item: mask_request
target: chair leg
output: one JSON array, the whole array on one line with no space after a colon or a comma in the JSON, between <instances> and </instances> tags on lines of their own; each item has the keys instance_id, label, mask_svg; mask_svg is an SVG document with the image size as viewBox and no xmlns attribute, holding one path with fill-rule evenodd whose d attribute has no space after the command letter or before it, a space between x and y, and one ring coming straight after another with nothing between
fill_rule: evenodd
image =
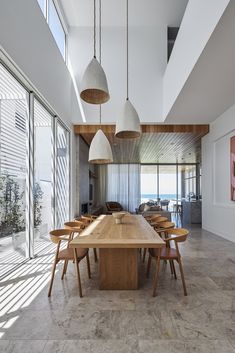
<instances>
[{"instance_id":1,"label":"chair leg","mask_svg":"<svg viewBox=\"0 0 235 353\"><path fill-rule=\"evenodd\" d=\"M64 263L63 269L62 273L61 280L63 280L64 276L66 273L68 264L68 260L65 260Z\"/></svg>"},{"instance_id":2,"label":"chair leg","mask_svg":"<svg viewBox=\"0 0 235 353\"><path fill-rule=\"evenodd\" d=\"M181 276L182 282L184 291L184 295L187 296L187 292L186 285L184 277L183 268L181 260L181 258L178 259L178 260Z\"/></svg>"},{"instance_id":3,"label":"chair leg","mask_svg":"<svg viewBox=\"0 0 235 353\"><path fill-rule=\"evenodd\" d=\"M160 269L160 250L158 256L156 259L156 271L154 276L153 289L153 297L157 296L156 295L156 291L158 282L159 273Z\"/></svg>"},{"instance_id":4,"label":"chair leg","mask_svg":"<svg viewBox=\"0 0 235 353\"><path fill-rule=\"evenodd\" d=\"M87 261L87 265L88 277L91 278L90 262L89 257L89 252L86 256Z\"/></svg>"},{"instance_id":5,"label":"chair leg","mask_svg":"<svg viewBox=\"0 0 235 353\"><path fill-rule=\"evenodd\" d=\"M57 258L55 258L54 263L52 268L51 279L48 292L48 297L52 296L51 295L52 288L55 274L56 266L58 261Z\"/></svg>"},{"instance_id":6,"label":"chair leg","mask_svg":"<svg viewBox=\"0 0 235 353\"><path fill-rule=\"evenodd\" d=\"M79 294L81 298L83 296L82 293L81 279L80 277L79 264L77 254L76 248L74 248L74 255L76 268L78 281L79 290Z\"/></svg>"},{"instance_id":7,"label":"chair leg","mask_svg":"<svg viewBox=\"0 0 235 353\"><path fill-rule=\"evenodd\" d=\"M172 260L172 265L174 277L176 280L177 278L175 267L174 260Z\"/></svg>"},{"instance_id":8,"label":"chair leg","mask_svg":"<svg viewBox=\"0 0 235 353\"><path fill-rule=\"evenodd\" d=\"M150 254L149 255L147 266L146 277L149 278L149 276L151 265L152 258Z\"/></svg>"},{"instance_id":9,"label":"chair leg","mask_svg":"<svg viewBox=\"0 0 235 353\"><path fill-rule=\"evenodd\" d=\"M144 264L145 260L147 250L148 249L144 248L143 253L143 262Z\"/></svg>"},{"instance_id":10,"label":"chair leg","mask_svg":"<svg viewBox=\"0 0 235 353\"><path fill-rule=\"evenodd\" d=\"M173 273L172 261L170 259L169 261L171 273L172 275Z\"/></svg>"},{"instance_id":11,"label":"chair leg","mask_svg":"<svg viewBox=\"0 0 235 353\"><path fill-rule=\"evenodd\" d=\"M95 248L93 249L95 262L98 262L97 249Z\"/></svg>"}]
</instances>

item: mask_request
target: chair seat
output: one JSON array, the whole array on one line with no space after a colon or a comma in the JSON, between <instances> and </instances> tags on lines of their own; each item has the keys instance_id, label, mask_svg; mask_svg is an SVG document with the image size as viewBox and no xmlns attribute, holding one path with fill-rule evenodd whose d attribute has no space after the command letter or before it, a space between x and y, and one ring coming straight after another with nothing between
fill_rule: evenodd
<instances>
[{"instance_id":1,"label":"chair seat","mask_svg":"<svg viewBox=\"0 0 235 353\"><path fill-rule=\"evenodd\" d=\"M58 259L61 260L73 260L74 258L74 250L71 248L67 248L62 250L61 250L58 255ZM77 248L77 251L78 259L80 259L84 258L87 254L89 250L88 248Z\"/></svg>"},{"instance_id":2,"label":"chair seat","mask_svg":"<svg viewBox=\"0 0 235 353\"><path fill-rule=\"evenodd\" d=\"M160 258L163 259L177 259L178 257L176 249L172 248L170 248L166 247L161 250L161 254ZM158 249L149 249L150 255L153 257L158 257Z\"/></svg>"}]
</instances>

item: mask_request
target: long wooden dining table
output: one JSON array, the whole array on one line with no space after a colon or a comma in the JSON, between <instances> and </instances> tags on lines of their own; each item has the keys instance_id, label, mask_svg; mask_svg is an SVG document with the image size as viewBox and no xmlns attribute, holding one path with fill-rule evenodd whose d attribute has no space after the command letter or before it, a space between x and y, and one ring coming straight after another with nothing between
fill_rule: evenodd
<instances>
[{"instance_id":1,"label":"long wooden dining table","mask_svg":"<svg viewBox=\"0 0 235 353\"><path fill-rule=\"evenodd\" d=\"M118 290L125 289L138 289L138 267L139 249L144 248L160 248L165 246L165 243L162 239L143 217L142 215L132 215L128 214L123 217L121 224L116 224L113 215L102 215L92 222L89 226L70 242L70 248L99 248L99 289L114 289Z\"/></svg>"}]
</instances>

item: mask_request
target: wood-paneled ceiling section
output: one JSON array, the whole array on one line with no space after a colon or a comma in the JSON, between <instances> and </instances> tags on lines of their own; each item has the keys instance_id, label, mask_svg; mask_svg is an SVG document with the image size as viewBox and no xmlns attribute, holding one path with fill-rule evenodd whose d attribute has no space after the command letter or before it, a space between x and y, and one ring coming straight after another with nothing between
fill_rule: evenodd
<instances>
[{"instance_id":1,"label":"wood-paneled ceiling section","mask_svg":"<svg viewBox=\"0 0 235 353\"><path fill-rule=\"evenodd\" d=\"M140 138L135 140L122 140L115 138L115 125L102 125L102 129L105 133L111 144L113 152L114 163L197 163L201 163L201 138L209 132L209 125L142 125L142 134ZM98 125L74 125L74 132L82 137L89 146L92 139L99 127Z\"/></svg>"}]
</instances>

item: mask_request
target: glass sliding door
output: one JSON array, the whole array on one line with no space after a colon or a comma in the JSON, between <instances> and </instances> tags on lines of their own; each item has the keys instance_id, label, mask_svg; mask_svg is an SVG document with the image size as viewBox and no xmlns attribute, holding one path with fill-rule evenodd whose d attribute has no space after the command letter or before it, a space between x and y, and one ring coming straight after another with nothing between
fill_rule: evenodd
<instances>
[{"instance_id":1,"label":"glass sliding door","mask_svg":"<svg viewBox=\"0 0 235 353\"><path fill-rule=\"evenodd\" d=\"M141 168L141 203L147 202L150 200L154 200L152 201L156 202L159 196L158 179L158 175L157 171L158 167L157 165L142 165Z\"/></svg>"},{"instance_id":2,"label":"glass sliding door","mask_svg":"<svg viewBox=\"0 0 235 353\"><path fill-rule=\"evenodd\" d=\"M36 254L50 242L48 233L53 227L52 197L52 162L53 154L52 156L53 148L52 123L53 118L49 113L38 101L37 99L34 99L34 178L33 191L34 223L34 254Z\"/></svg>"},{"instance_id":3,"label":"glass sliding door","mask_svg":"<svg viewBox=\"0 0 235 353\"><path fill-rule=\"evenodd\" d=\"M26 215L27 209L27 196L28 186L27 182L28 168L28 152L27 148L28 134L28 123L29 119L28 104L29 96L27 92L4 67L0 63L0 246L0 255L1 261L6 258L6 262L16 263L26 256L28 252L26 245L26 233L27 219Z\"/></svg>"},{"instance_id":4,"label":"glass sliding door","mask_svg":"<svg viewBox=\"0 0 235 353\"><path fill-rule=\"evenodd\" d=\"M69 164L69 132L61 125L59 121L57 121L56 128L56 155L55 178L55 223L58 228L62 227L65 221L69 220L70 203L69 190L70 181Z\"/></svg>"},{"instance_id":5,"label":"glass sliding door","mask_svg":"<svg viewBox=\"0 0 235 353\"><path fill-rule=\"evenodd\" d=\"M176 207L174 206L177 202L177 180L176 165L159 165L159 192L160 204L162 208L171 211Z\"/></svg>"}]
</instances>

